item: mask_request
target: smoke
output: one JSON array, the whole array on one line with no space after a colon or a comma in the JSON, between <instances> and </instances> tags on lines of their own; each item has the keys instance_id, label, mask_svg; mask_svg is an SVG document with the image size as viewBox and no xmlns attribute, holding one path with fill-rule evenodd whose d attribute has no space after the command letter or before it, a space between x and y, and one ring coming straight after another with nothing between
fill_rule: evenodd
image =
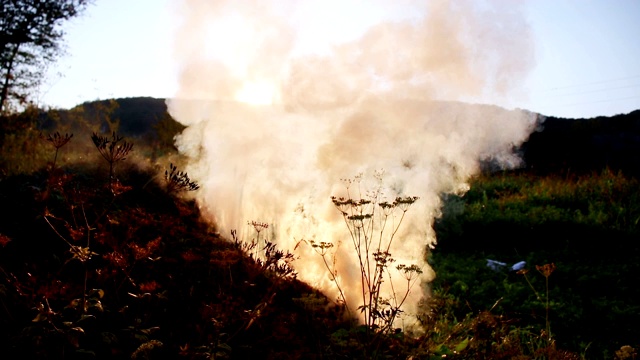
<instances>
[{"instance_id":1,"label":"smoke","mask_svg":"<svg viewBox=\"0 0 640 360\"><path fill-rule=\"evenodd\" d=\"M391 202L397 196L420 196L408 213L391 251L397 263L420 265L423 283L435 277L424 258L425 249L437 243L431 224L439 214L442 193L463 193L468 187L467 180L479 171L480 162L489 159L508 167L520 164L512 149L526 140L536 123L532 114L517 110L508 111L494 106L461 104L465 102L505 103L522 93L522 84L532 65L531 38L523 15L514 2L440 1L269 1L261 0L229 1L183 0L176 5L182 21L177 37L175 57L180 68L180 90L168 104L171 115L188 127L177 139L177 147L190 159L186 170L201 186L197 201L223 235L235 228L246 240L255 235L249 221L269 223L269 239L300 257L294 264L301 278L336 298L338 293L319 255L301 239L333 242L339 280L353 309L361 304L359 270L343 219L331 201L331 196L344 196L343 180L363 172L362 189L369 187L374 171L385 169L384 194ZM422 294L418 290L407 303L406 310L413 311Z\"/></svg>"}]
</instances>

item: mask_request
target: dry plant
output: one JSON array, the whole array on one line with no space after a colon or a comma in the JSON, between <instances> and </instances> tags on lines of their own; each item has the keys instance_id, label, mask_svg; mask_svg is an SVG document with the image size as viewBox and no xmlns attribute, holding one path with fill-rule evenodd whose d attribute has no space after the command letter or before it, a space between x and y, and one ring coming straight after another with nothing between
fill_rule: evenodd
<instances>
[{"instance_id":1,"label":"dry plant","mask_svg":"<svg viewBox=\"0 0 640 360\"><path fill-rule=\"evenodd\" d=\"M70 134L66 133L63 137L57 130L54 134L50 134L46 137L42 136L45 140L52 144L56 149L54 158L51 169L53 171L55 170L59 149L65 145L70 141L73 136L73 133Z\"/></svg>"},{"instance_id":2,"label":"dry plant","mask_svg":"<svg viewBox=\"0 0 640 360\"><path fill-rule=\"evenodd\" d=\"M349 233L358 264L361 283L360 292L362 303L357 309L362 313L367 333L371 330L377 333L387 333L393 330L394 321L402 312L401 308L423 270L417 265L398 264L395 268L407 282L406 289L400 291L394 286L390 269L395 261L390 251L407 212L411 206L419 198L414 196L398 197L392 202L383 201L382 181L384 172L380 171L373 174L378 183L374 189L363 194L361 187L362 174L352 179L342 179L346 187L347 197L332 197L332 202L341 214ZM334 243L309 241L314 250L323 258L324 263L339 291L342 303L346 306L347 300L339 282L339 275L336 270L335 255L330 253ZM382 284L388 281L391 290L389 294L383 293ZM358 198L354 198L351 187L356 184ZM330 262L327 258L331 255L334 258Z\"/></svg>"},{"instance_id":3,"label":"dry plant","mask_svg":"<svg viewBox=\"0 0 640 360\"><path fill-rule=\"evenodd\" d=\"M556 269L556 265L553 263L541 265L536 265L536 269L540 274L544 276L545 280L545 284L546 294L544 300L532 284L527 276L528 270L526 269L519 270L517 273L523 275L526 281L529 286L533 291L537 299L545 305L545 332L544 337L547 342L547 350L551 351L553 347L554 341L551 333L549 316L550 308L549 283L549 278Z\"/></svg>"},{"instance_id":4,"label":"dry plant","mask_svg":"<svg viewBox=\"0 0 640 360\"><path fill-rule=\"evenodd\" d=\"M186 172L178 171L176 166L170 163L170 169L165 171L165 180L167 183L167 188L168 192L189 191L196 191L201 187L195 182L190 179Z\"/></svg>"},{"instance_id":5,"label":"dry plant","mask_svg":"<svg viewBox=\"0 0 640 360\"><path fill-rule=\"evenodd\" d=\"M108 136L99 136L94 132L91 137L94 144L102 156L109 164L109 185L110 189L113 189L114 175L114 164L119 161L123 161L132 149L134 144L123 141L123 137L117 136L115 132L113 132L110 140Z\"/></svg>"}]
</instances>

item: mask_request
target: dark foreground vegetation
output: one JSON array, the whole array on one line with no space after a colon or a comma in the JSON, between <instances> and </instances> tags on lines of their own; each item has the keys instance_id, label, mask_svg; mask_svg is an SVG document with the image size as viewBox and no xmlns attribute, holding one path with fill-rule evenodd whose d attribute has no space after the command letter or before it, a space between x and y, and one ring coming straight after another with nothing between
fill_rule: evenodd
<instances>
[{"instance_id":1,"label":"dark foreground vegetation","mask_svg":"<svg viewBox=\"0 0 640 360\"><path fill-rule=\"evenodd\" d=\"M640 320L640 290L636 285L640 267L640 183L636 179L606 169L598 173L563 177L551 175L542 176L513 172L483 176L474 180L470 191L462 197L447 197L444 215L435 225L440 241L431 259L438 276L433 285L435 290L459 300L460 315L492 307L492 313L505 315L521 328L550 331L559 347L583 354L588 358L613 358L615 349L631 344L637 349L640 335L637 325ZM487 266L487 258L508 264L493 270ZM555 268L546 277L543 269L537 270L535 265L554 264ZM516 271L508 268L521 261L526 261L525 270Z\"/></svg>"},{"instance_id":2,"label":"dark foreground vegetation","mask_svg":"<svg viewBox=\"0 0 640 360\"><path fill-rule=\"evenodd\" d=\"M343 308L296 278L294 258L286 250L272 247L258 260L252 254L248 239L239 239L232 234L220 234L201 218L198 207L187 195L198 186L179 168L180 160L169 141L180 129L162 110L151 116L146 131L129 133L121 129L137 128L113 112L124 103L103 102L65 113L26 112L3 120L0 192L0 346L4 358L77 359L225 359L229 358L340 359L371 358L408 359L573 359L636 359L640 341L640 291L636 285L639 268L640 183L623 168L576 172L523 170L482 175L474 180L466 196L446 196L443 217L435 224L440 244L428 257L438 276L431 286L432 295L417 315L424 332L398 330L380 332L362 327L348 317ZM507 264L503 267L488 268L487 258ZM508 267L523 260L527 265L515 272Z\"/></svg>"}]
</instances>

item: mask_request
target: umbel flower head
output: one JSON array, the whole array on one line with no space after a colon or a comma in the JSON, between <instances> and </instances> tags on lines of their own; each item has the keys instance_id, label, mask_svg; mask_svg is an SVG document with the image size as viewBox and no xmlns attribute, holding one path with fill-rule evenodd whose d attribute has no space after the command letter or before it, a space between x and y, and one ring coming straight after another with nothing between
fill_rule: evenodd
<instances>
[{"instance_id":1,"label":"umbel flower head","mask_svg":"<svg viewBox=\"0 0 640 360\"><path fill-rule=\"evenodd\" d=\"M200 187L195 181L191 181L187 173L182 171L178 171L177 167L170 162L170 170L165 170L165 179L167 182L168 192L181 191L197 191Z\"/></svg>"},{"instance_id":2,"label":"umbel flower head","mask_svg":"<svg viewBox=\"0 0 640 360\"><path fill-rule=\"evenodd\" d=\"M541 265L536 265L536 268L543 276L547 278L556 270L556 265L553 263L549 263L551 264L547 264L540 266Z\"/></svg>"},{"instance_id":3,"label":"umbel flower head","mask_svg":"<svg viewBox=\"0 0 640 360\"><path fill-rule=\"evenodd\" d=\"M69 134L67 133L66 132L64 136L59 133L60 132L55 132L54 134L50 134L45 138L44 139L49 142L57 149L61 148L63 146L69 142L73 136L73 134Z\"/></svg>"},{"instance_id":4,"label":"umbel flower head","mask_svg":"<svg viewBox=\"0 0 640 360\"><path fill-rule=\"evenodd\" d=\"M100 136L94 132L91 137L94 144L104 158L111 164L118 161L124 160L133 147L133 144L123 141L123 137L117 136L114 131L110 140L107 136Z\"/></svg>"}]
</instances>

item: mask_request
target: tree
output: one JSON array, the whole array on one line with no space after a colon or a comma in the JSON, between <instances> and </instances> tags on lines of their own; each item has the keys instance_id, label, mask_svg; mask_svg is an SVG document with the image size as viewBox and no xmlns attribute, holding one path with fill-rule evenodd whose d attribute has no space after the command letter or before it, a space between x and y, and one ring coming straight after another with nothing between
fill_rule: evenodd
<instances>
[{"instance_id":1,"label":"tree","mask_svg":"<svg viewBox=\"0 0 640 360\"><path fill-rule=\"evenodd\" d=\"M2 0L2 10L0 14L0 79L1 83L0 96L0 112L5 112L9 104L22 105L26 103L31 90L38 85L43 77L46 64L52 62L62 51L61 44L64 33L60 28L62 23L80 14L93 0Z\"/></svg>"}]
</instances>

